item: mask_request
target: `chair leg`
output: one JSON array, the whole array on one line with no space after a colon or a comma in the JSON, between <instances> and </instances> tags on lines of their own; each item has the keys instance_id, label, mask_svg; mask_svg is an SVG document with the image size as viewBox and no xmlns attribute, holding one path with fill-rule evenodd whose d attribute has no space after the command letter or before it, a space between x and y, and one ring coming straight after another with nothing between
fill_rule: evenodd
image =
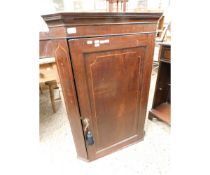
<instances>
[{"instance_id":1,"label":"chair leg","mask_svg":"<svg viewBox=\"0 0 210 175\"><path fill-rule=\"evenodd\" d=\"M55 114L56 111L54 97L54 88L53 84L49 84L49 89L51 102L53 111Z\"/></svg>"},{"instance_id":2,"label":"chair leg","mask_svg":"<svg viewBox=\"0 0 210 175\"><path fill-rule=\"evenodd\" d=\"M42 88L40 84L39 86L40 94L43 94Z\"/></svg>"}]
</instances>

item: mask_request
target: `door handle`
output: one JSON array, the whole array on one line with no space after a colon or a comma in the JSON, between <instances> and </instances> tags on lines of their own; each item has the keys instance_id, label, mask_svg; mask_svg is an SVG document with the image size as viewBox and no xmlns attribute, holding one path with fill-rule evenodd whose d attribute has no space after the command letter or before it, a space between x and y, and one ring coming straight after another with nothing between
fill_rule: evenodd
<instances>
[{"instance_id":1,"label":"door handle","mask_svg":"<svg viewBox=\"0 0 210 175\"><path fill-rule=\"evenodd\" d=\"M86 118L82 120L84 128L84 132L86 133L89 126L89 119Z\"/></svg>"},{"instance_id":2,"label":"door handle","mask_svg":"<svg viewBox=\"0 0 210 175\"><path fill-rule=\"evenodd\" d=\"M92 134L90 130L88 129L89 125L89 119L86 118L82 120L84 128L84 132L86 140L88 145L93 145L94 143L93 135Z\"/></svg>"}]
</instances>

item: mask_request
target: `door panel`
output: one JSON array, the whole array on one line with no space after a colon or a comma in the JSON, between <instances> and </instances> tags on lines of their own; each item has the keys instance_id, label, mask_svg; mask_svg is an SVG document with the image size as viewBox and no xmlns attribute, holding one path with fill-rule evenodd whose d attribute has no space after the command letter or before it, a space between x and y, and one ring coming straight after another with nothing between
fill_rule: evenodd
<instances>
[{"instance_id":1,"label":"door panel","mask_svg":"<svg viewBox=\"0 0 210 175\"><path fill-rule=\"evenodd\" d=\"M137 131L136 120L137 122L139 84L139 77L136 77L136 75L140 75L140 70L141 62L140 51L144 50L138 47L139 51L136 49L119 50L117 51L112 51L112 54L104 52L102 53L85 54L87 76L89 92L91 97L91 102L92 115L96 121L94 123L96 126L96 130L93 132L96 133L96 147L97 151L111 145L116 143L130 136L134 135Z\"/></svg>"},{"instance_id":2,"label":"door panel","mask_svg":"<svg viewBox=\"0 0 210 175\"><path fill-rule=\"evenodd\" d=\"M127 36L118 36L106 38L91 38L92 44L91 44L90 39L85 39L69 40L72 57L76 86L78 94L78 99L80 107L81 117L89 119L89 125L88 129L92 132L94 139L94 145L87 145L88 155L89 159L94 159L114 150L138 140L143 137L143 128L139 128L140 116L140 103L141 99L144 74L144 61L146 60L147 44L147 35ZM106 41L110 41L99 45L95 45L95 41Z\"/></svg>"}]
</instances>

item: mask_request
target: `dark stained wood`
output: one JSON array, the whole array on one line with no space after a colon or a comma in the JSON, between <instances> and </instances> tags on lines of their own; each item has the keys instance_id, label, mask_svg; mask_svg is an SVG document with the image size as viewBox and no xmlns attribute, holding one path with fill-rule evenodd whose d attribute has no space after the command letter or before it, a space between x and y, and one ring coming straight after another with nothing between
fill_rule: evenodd
<instances>
[{"instance_id":1,"label":"dark stained wood","mask_svg":"<svg viewBox=\"0 0 210 175\"><path fill-rule=\"evenodd\" d=\"M170 107L171 99L170 90L171 92L171 68L170 61L171 63L170 49L170 45L168 44L163 44L163 42L160 46L159 61L159 67L154 96L152 109L150 110L149 114L149 118L151 119L154 117L159 119L165 122L170 125L171 119Z\"/></svg>"},{"instance_id":2,"label":"dark stained wood","mask_svg":"<svg viewBox=\"0 0 210 175\"><path fill-rule=\"evenodd\" d=\"M39 58L52 57L53 55L53 49L52 42L49 36L49 33L47 32L40 32L39 35Z\"/></svg>"},{"instance_id":3,"label":"dark stained wood","mask_svg":"<svg viewBox=\"0 0 210 175\"><path fill-rule=\"evenodd\" d=\"M66 106L77 151L78 156L83 159L89 160L93 160L113 152L143 139L144 133L144 127L152 66L152 61L154 46L155 31L158 19L161 15L160 13L57 13L59 14L46 15L42 16L49 26L49 36L53 42L55 56ZM85 139L87 131L91 131L94 141L94 145L88 145Z\"/></svg>"},{"instance_id":4,"label":"dark stained wood","mask_svg":"<svg viewBox=\"0 0 210 175\"><path fill-rule=\"evenodd\" d=\"M154 115L152 116L156 117L161 120L169 124L171 123L171 116L170 118L171 114L171 105L168 103L161 103L160 105L155 108L154 108L150 111L151 115Z\"/></svg>"},{"instance_id":5,"label":"dark stained wood","mask_svg":"<svg viewBox=\"0 0 210 175\"><path fill-rule=\"evenodd\" d=\"M136 140L143 137L143 128L139 127L145 120L139 121L139 115L145 116L139 108L142 97L142 88L147 84L141 79L145 76L146 70L151 69L144 62L150 62L152 57L148 58L148 52L152 52L152 45L149 45L148 37L153 39L154 35L131 35L125 36L103 37L91 39L70 40L70 47L75 76L81 113L81 116L89 119L90 123L89 129L92 131L95 139L95 145L87 147L88 151L92 153L88 155L90 159L94 159L114 148L119 147L125 142L129 143L131 139L137 138ZM93 42L97 41L102 41L109 40L109 44L101 44L99 48L92 44L86 44L91 41Z\"/></svg>"},{"instance_id":6,"label":"dark stained wood","mask_svg":"<svg viewBox=\"0 0 210 175\"><path fill-rule=\"evenodd\" d=\"M60 81L64 98L64 100L68 116L70 123L77 152L78 156L78 157L82 158L87 159L87 155L82 128L80 117L79 108L76 95L76 91L74 83L74 78L73 76L71 63L70 56L68 52L68 44L66 40L57 40L53 42L55 56L56 58L56 62L60 79Z\"/></svg>"},{"instance_id":7,"label":"dark stained wood","mask_svg":"<svg viewBox=\"0 0 210 175\"><path fill-rule=\"evenodd\" d=\"M70 38L79 37L92 37L96 36L124 34L133 33L152 32L156 32L157 21L161 15L161 13L55 13L57 14L45 15L42 16L46 22L50 30L50 36L53 36L54 40L56 38L68 37ZM76 33L72 32L67 32L69 28L76 28Z\"/></svg>"},{"instance_id":8,"label":"dark stained wood","mask_svg":"<svg viewBox=\"0 0 210 175\"><path fill-rule=\"evenodd\" d=\"M49 33L47 32L40 32L39 35L39 58L52 57L53 55L53 50L52 43L49 37Z\"/></svg>"},{"instance_id":9,"label":"dark stained wood","mask_svg":"<svg viewBox=\"0 0 210 175\"><path fill-rule=\"evenodd\" d=\"M67 27L67 30L65 28L61 27L57 27L57 28L52 27L50 31L52 35L59 38L59 37L63 37L63 35L66 35L68 37L92 37L96 36L113 35L128 34L139 33L137 32L141 33L145 32L146 33L151 32L149 33L154 32L155 34L156 24L157 23L146 23L148 24L140 23L132 23L134 24L128 23L122 23L118 24L103 24L97 25L99 24L91 25L92 24L85 25L73 26ZM70 28L76 28L76 33L68 33L67 31Z\"/></svg>"},{"instance_id":10,"label":"dark stained wood","mask_svg":"<svg viewBox=\"0 0 210 175\"><path fill-rule=\"evenodd\" d=\"M49 32L39 32L39 40L44 40L49 39Z\"/></svg>"},{"instance_id":11,"label":"dark stained wood","mask_svg":"<svg viewBox=\"0 0 210 175\"><path fill-rule=\"evenodd\" d=\"M62 26L81 25L90 24L88 25L101 24L107 24L114 23L112 24L131 22L140 22L147 23L152 21L156 23L162 14L163 13L108 13L104 12L92 13L83 12L85 13L67 13L63 12L65 13L58 13L46 15L42 15L43 18L46 22L49 28L54 27Z\"/></svg>"},{"instance_id":12,"label":"dark stained wood","mask_svg":"<svg viewBox=\"0 0 210 175\"><path fill-rule=\"evenodd\" d=\"M162 61L170 62L171 60L171 48L170 44L166 43L161 43L163 44L160 44L161 49L160 53L159 57L160 55L159 59Z\"/></svg>"}]
</instances>

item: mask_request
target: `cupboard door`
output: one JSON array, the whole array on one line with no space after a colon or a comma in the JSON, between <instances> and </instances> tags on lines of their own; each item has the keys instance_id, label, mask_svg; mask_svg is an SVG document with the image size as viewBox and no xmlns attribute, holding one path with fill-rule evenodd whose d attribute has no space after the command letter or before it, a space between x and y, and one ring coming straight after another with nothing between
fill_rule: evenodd
<instances>
[{"instance_id":1,"label":"cupboard door","mask_svg":"<svg viewBox=\"0 0 210 175\"><path fill-rule=\"evenodd\" d=\"M95 159L127 145L137 141L144 137L144 124L146 108L152 62L153 46L153 35L149 34L143 34L141 35L113 36L90 38L85 38L69 40L69 44L71 52L71 56L77 92L80 109L81 119L88 119L88 129L83 125L85 136L87 130L91 132L95 143L91 145L86 144L88 156L89 160Z\"/></svg>"}]
</instances>

